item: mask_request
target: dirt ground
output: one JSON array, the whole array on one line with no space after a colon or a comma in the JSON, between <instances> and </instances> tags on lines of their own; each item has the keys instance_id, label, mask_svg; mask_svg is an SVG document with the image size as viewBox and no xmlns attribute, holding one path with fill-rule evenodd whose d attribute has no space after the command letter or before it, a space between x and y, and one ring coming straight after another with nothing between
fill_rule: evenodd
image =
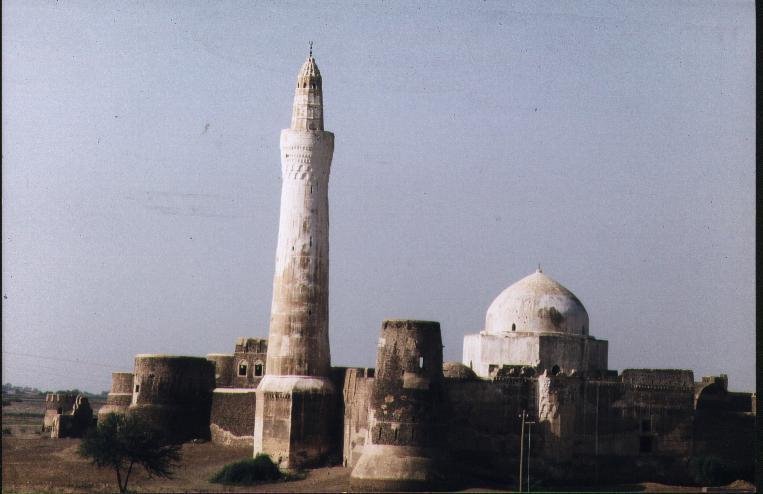
<instances>
[{"instance_id":1,"label":"dirt ground","mask_svg":"<svg viewBox=\"0 0 763 494\"><path fill-rule=\"evenodd\" d=\"M76 452L80 439L51 439L38 436L34 438L2 437L2 492L19 492L108 493L117 490L114 471L94 467L89 461L78 456ZM304 480L300 480L243 487L227 486L211 483L206 480L225 465L240 459L251 457L251 449L224 447L209 443L195 444L184 444L182 464L171 480L151 479L140 468L132 473L128 488L138 492L334 492L346 491L349 481L349 469L339 467L318 469L309 472Z\"/></svg>"},{"instance_id":2,"label":"dirt ground","mask_svg":"<svg viewBox=\"0 0 763 494\"><path fill-rule=\"evenodd\" d=\"M2 438L2 493L56 492L65 493L108 493L117 491L114 471L94 467L86 460L77 455L78 439L51 439L38 435L25 437L6 436ZM141 470L133 471L128 488L137 492L348 492L350 469L340 467L322 468L309 471L304 479L242 487L220 485L208 482L208 478L226 464L251 456L251 449L226 447L208 443L195 444L189 443L183 446L182 464L171 480L151 479ZM601 487L584 490L616 492L698 492L698 487L671 486L653 483ZM475 482L474 486L461 492L507 492L512 490L513 486L492 485Z\"/></svg>"},{"instance_id":3,"label":"dirt ground","mask_svg":"<svg viewBox=\"0 0 763 494\"><path fill-rule=\"evenodd\" d=\"M51 439L40 433L44 403L38 400L24 400L3 408L2 467L2 493L58 492L63 493L112 493L117 491L115 473L107 469L99 469L76 453L80 439ZM242 487L228 486L210 483L207 479L228 463L251 457L252 451L249 447L240 448L219 446L211 443L183 444L181 465L171 480L150 478L139 468L132 473L128 487L135 492L348 492L350 469L341 467L320 468L308 471L304 479ZM636 484L590 488L575 488L576 491L625 492L698 492L698 487L671 486L653 483ZM460 492L511 492L514 485L498 485L475 481L465 483L472 487Z\"/></svg>"}]
</instances>

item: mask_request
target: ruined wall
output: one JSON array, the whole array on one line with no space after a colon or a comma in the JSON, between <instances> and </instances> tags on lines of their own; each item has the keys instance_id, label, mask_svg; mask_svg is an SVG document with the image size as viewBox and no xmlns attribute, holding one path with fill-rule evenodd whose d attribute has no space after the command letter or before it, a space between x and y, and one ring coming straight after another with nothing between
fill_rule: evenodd
<instances>
[{"instance_id":1,"label":"ruined wall","mask_svg":"<svg viewBox=\"0 0 763 494\"><path fill-rule=\"evenodd\" d=\"M574 397L578 404L569 430L561 429L563 447L573 453L566 461L579 466L571 470L565 462L555 464L549 455L545 466L550 476L567 479L571 481L586 480L586 471L603 481L623 482L639 480L678 481L687 478L687 462L692 452L693 432L693 377L690 371L672 370L638 369L625 371L617 378L608 375L601 379L565 378L561 380L556 377L557 384L565 383L569 397ZM569 476L569 472L581 475L579 479ZM568 419L565 413L559 415L563 420Z\"/></svg>"},{"instance_id":2,"label":"ruined wall","mask_svg":"<svg viewBox=\"0 0 763 494\"><path fill-rule=\"evenodd\" d=\"M217 388L213 391L210 418L210 426L211 440L215 443L224 445L247 446L253 446L254 425L256 404L256 393L255 389L239 388Z\"/></svg>"},{"instance_id":3,"label":"ruined wall","mask_svg":"<svg viewBox=\"0 0 763 494\"><path fill-rule=\"evenodd\" d=\"M234 373L234 355L230 354L224 354L215 353L211 354L207 354L206 359L213 363L215 370L215 387L231 387Z\"/></svg>"},{"instance_id":4,"label":"ruined wall","mask_svg":"<svg viewBox=\"0 0 763 494\"><path fill-rule=\"evenodd\" d=\"M50 438L68 438L66 437L78 438L83 436L89 428L95 425L92 409L87 398L81 394L76 396L74 403L71 409L62 414L56 415L53 419L50 434Z\"/></svg>"},{"instance_id":5,"label":"ruined wall","mask_svg":"<svg viewBox=\"0 0 763 494\"><path fill-rule=\"evenodd\" d=\"M354 468L362 452L369 430L368 415L371 390L373 383L374 369L348 369L345 374L342 388L344 405L343 422L342 461L343 466Z\"/></svg>"},{"instance_id":6,"label":"ruined wall","mask_svg":"<svg viewBox=\"0 0 763 494\"><path fill-rule=\"evenodd\" d=\"M143 354L135 356L134 383L132 403L127 412L139 414L174 439L182 441L194 438L209 438L209 424L212 393L215 381L215 369L213 363L201 357L191 357Z\"/></svg>"},{"instance_id":7,"label":"ruined wall","mask_svg":"<svg viewBox=\"0 0 763 494\"><path fill-rule=\"evenodd\" d=\"M43 420L43 424L44 430L49 431L56 416L71 411L77 397L77 394L57 393L47 393L45 403L45 412Z\"/></svg>"},{"instance_id":8,"label":"ruined wall","mask_svg":"<svg viewBox=\"0 0 763 494\"><path fill-rule=\"evenodd\" d=\"M457 459L453 466L473 475L504 480L512 479L517 472L520 445L521 413L526 409L531 418L536 415L536 380L531 378L506 376L497 381L487 380L475 380L445 379L444 387L450 412L447 423L447 448L451 457Z\"/></svg>"},{"instance_id":9,"label":"ruined wall","mask_svg":"<svg viewBox=\"0 0 763 494\"><path fill-rule=\"evenodd\" d=\"M754 396L750 393L728 392L728 380L725 375L717 376L703 377L701 382L695 385L694 402L695 406L694 425L694 457L714 456L722 459L730 469L736 471L738 476L745 474L750 475L754 467L755 449L755 432L756 426Z\"/></svg>"},{"instance_id":10,"label":"ruined wall","mask_svg":"<svg viewBox=\"0 0 763 494\"><path fill-rule=\"evenodd\" d=\"M112 382L110 391L107 396L106 404L99 409L98 414L98 422L102 421L109 413L126 413L132 401L134 374L127 372L114 372L112 375Z\"/></svg>"},{"instance_id":11,"label":"ruined wall","mask_svg":"<svg viewBox=\"0 0 763 494\"><path fill-rule=\"evenodd\" d=\"M369 403L368 433L363 450L351 474L351 490L406 490L432 487L442 480L440 453L445 443L447 405L443 388L442 359L442 347L439 322L403 320L384 320L378 346L375 375L371 388Z\"/></svg>"}]
</instances>

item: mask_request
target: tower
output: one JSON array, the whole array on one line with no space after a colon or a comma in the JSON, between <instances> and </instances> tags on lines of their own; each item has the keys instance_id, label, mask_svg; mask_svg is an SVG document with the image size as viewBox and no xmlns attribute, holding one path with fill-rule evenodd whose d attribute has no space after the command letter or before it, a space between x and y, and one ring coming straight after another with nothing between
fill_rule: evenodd
<instances>
[{"instance_id":1,"label":"tower","mask_svg":"<svg viewBox=\"0 0 763 494\"><path fill-rule=\"evenodd\" d=\"M351 491L372 491L370 492L433 490L444 478L439 463L438 453L442 448L446 430L442 420L444 415L443 365L440 326L438 322L410 320L384 320L377 350L376 371L369 404L369 429L363 451L351 474Z\"/></svg>"},{"instance_id":2,"label":"tower","mask_svg":"<svg viewBox=\"0 0 763 494\"><path fill-rule=\"evenodd\" d=\"M322 78L311 51L298 74L290 129L282 130L280 140L282 179L279 231L276 256L266 369L266 374L257 389L254 440L254 453L265 452L286 467L294 467L317 462L328 453L330 424L335 398L335 388L329 379L330 357L328 330L328 279L329 259L328 180L334 144L334 134L323 130Z\"/></svg>"}]
</instances>

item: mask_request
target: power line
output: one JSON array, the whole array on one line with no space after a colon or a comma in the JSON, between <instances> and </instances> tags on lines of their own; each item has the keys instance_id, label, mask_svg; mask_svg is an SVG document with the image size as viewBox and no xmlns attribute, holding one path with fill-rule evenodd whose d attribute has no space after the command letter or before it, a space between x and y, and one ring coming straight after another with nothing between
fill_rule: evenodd
<instances>
[{"instance_id":1,"label":"power line","mask_svg":"<svg viewBox=\"0 0 763 494\"><path fill-rule=\"evenodd\" d=\"M83 365L89 365L103 367L113 369L115 365L110 365L101 363L91 362L75 359L75 360L56 357L23 353L4 351L2 351L3 354L10 355L18 356L31 357L37 358L45 360L53 360L66 362L75 363Z\"/></svg>"}]
</instances>

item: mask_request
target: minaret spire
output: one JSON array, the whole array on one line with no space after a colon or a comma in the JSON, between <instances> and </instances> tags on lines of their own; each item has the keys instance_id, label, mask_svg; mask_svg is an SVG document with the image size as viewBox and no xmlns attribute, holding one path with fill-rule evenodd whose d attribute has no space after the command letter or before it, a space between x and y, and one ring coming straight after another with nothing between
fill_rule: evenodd
<instances>
[{"instance_id":1,"label":"minaret spire","mask_svg":"<svg viewBox=\"0 0 763 494\"><path fill-rule=\"evenodd\" d=\"M292 130L324 130L323 115L322 84L322 78L312 53L312 40L310 44L309 55L299 71L295 92L291 125Z\"/></svg>"}]
</instances>

